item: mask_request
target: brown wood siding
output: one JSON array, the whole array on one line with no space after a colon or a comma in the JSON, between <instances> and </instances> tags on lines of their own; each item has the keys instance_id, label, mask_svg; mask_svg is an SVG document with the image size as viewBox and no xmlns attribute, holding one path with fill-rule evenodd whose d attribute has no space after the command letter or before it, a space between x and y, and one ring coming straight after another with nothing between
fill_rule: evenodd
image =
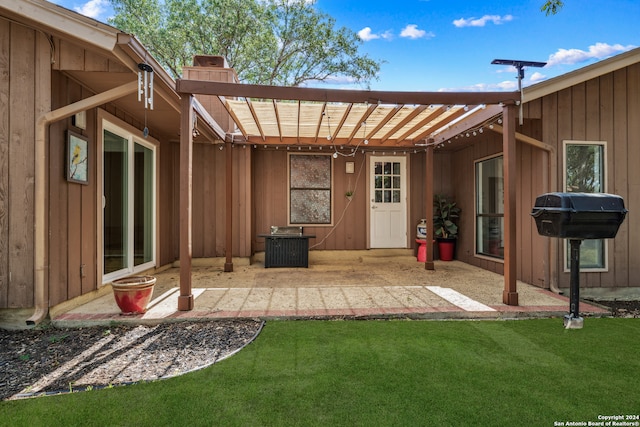
<instances>
[{"instance_id":1,"label":"brown wood siding","mask_svg":"<svg viewBox=\"0 0 640 427\"><path fill-rule=\"evenodd\" d=\"M616 237L614 249L611 253L616 254L620 251L616 246L621 245L622 251L626 251L629 257L627 262L628 268L620 268L621 274L616 276L616 286L623 286L627 284L631 286L640 286L640 236L635 231L633 238L627 237L630 231L639 229L640 217L632 213L640 211L640 170L637 166L637 162L640 157L640 63L628 67L627 80L628 87L627 92L628 108L626 112L626 121L620 120L620 126L629 128L625 142L628 150L628 155L624 160L627 166L628 176L617 182L614 188L620 188L619 192L627 202L627 206L631 213L627 218L620 241ZM613 264L617 271L617 265Z\"/></svg>"},{"instance_id":2,"label":"brown wood siding","mask_svg":"<svg viewBox=\"0 0 640 427\"><path fill-rule=\"evenodd\" d=\"M50 125L48 149L49 168L48 181L50 206L49 211L50 236L49 241L49 304L54 305L95 290L98 286L97 217L99 213L96 206L97 192L97 171L95 110L89 110L87 114L87 130L72 127L70 118ZM89 185L84 185L66 182L65 168L66 132L68 128L89 137ZM59 73L53 72L54 92L52 108L56 109L92 95Z\"/></svg>"},{"instance_id":3,"label":"brown wood siding","mask_svg":"<svg viewBox=\"0 0 640 427\"><path fill-rule=\"evenodd\" d=\"M538 236L535 224L530 215L536 196L548 191L548 169L549 160L547 152L518 141L516 159L518 174L516 204L518 213L516 220L518 249L517 278L525 282L548 288L549 282L546 266L547 247L544 239ZM475 255L475 164L477 160L488 158L502 154L502 134L491 132L484 132L482 136L472 137L466 147L455 152L453 167L455 188L455 198L461 210L459 239L456 254L458 259L473 265L502 274L504 270L503 262ZM524 124L518 127L518 132L525 134L537 139L542 139L541 120L525 120ZM533 112L538 112L542 105L536 105Z\"/></svg>"},{"instance_id":4,"label":"brown wood siding","mask_svg":"<svg viewBox=\"0 0 640 427\"><path fill-rule=\"evenodd\" d=\"M9 190L9 174L10 124L10 110L6 108L0 108L0 308L7 308L9 299ZM0 104L7 105L11 94L10 89L10 65L11 53L10 44L11 24L5 20L0 20Z\"/></svg>"},{"instance_id":5,"label":"brown wood siding","mask_svg":"<svg viewBox=\"0 0 640 427\"><path fill-rule=\"evenodd\" d=\"M0 258L2 264L0 282L0 307L5 308L32 307L34 292L33 284L34 276L33 262L34 240L34 184L35 174L34 165L35 111L40 110L35 91L39 70L36 55L38 51L36 33L22 26L2 21L0 37L3 41L0 45L1 68L3 77L0 86L1 103L5 106L2 116L0 150L2 157L0 161L0 227L0 250L3 254Z\"/></svg>"},{"instance_id":6,"label":"brown wood siding","mask_svg":"<svg viewBox=\"0 0 640 427\"><path fill-rule=\"evenodd\" d=\"M562 191L564 174L563 153L563 140L606 141L607 191L622 196L630 212L640 204L640 172L634 163L640 156L640 148L634 142L640 138L640 102L638 93L640 89L640 63L630 66L546 96L542 99L543 121L542 133L544 142L556 147L557 165L555 172L555 187L550 191ZM580 273L580 287L620 288L630 286L640 286L640 259L634 255L640 247L639 239L633 237L631 232L638 228L639 220L630 213L615 238L607 241L608 253L608 271ZM557 268L560 287L569 287L570 275L564 271L564 244L558 239L552 239L550 245L556 247L558 256L553 262Z\"/></svg>"},{"instance_id":7,"label":"brown wood siding","mask_svg":"<svg viewBox=\"0 0 640 427\"><path fill-rule=\"evenodd\" d=\"M193 183L193 257L221 257L226 255L226 200L227 188L225 151L228 147L217 144L194 144ZM232 255L245 257L251 255L251 190L251 148L239 146L233 147L232 184L233 198Z\"/></svg>"}]
</instances>

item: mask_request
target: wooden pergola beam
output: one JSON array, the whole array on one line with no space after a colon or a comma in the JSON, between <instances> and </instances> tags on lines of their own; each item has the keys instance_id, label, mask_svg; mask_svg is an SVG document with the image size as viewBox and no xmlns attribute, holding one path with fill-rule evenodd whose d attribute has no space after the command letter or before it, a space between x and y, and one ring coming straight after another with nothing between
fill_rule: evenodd
<instances>
[{"instance_id":1,"label":"wooden pergola beam","mask_svg":"<svg viewBox=\"0 0 640 427\"><path fill-rule=\"evenodd\" d=\"M193 134L192 130L194 109L193 108L193 95L183 94L181 101L181 123L179 168L180 172L179 217L180 243L179 247L180 271L180 293L178 299L178 311L191 311L194 306L194 298L192 292L191 274L192 258L192 181L193 159Z\"/></svg>"},{"instance_id":2,"label":"wooden pergola beam","mask_svg":"<svg viewBox=\"0 0 640 427\"><path fill-rule=\"evenodd\" d=\"M507 305L518 306L517 279L517 254L516 223L517 219L516 196L517 168L515 126L516 108L513 104L503 107L503 121L504 125L503 136L503 167L504 189L504 222L505 236L504 259L504 280L503 303Z\"/></svg>"},{"instance_id":3,"label":"wooden pergola beam","mask_svg":"<svg viewBox=\"0 0 640 427\"><path fill-rule=\"evenodd\" d=\"M328 102L383 104L447 105L511 104L515 104L521 97L519 92L417 92L354 90L328 89L301 87L285 87L237 83L217 82L188 79L178 79L176 83L177 92L182 93L253 98L260 99L275 99L309 101Z\"/></svg>"}]
</instances>

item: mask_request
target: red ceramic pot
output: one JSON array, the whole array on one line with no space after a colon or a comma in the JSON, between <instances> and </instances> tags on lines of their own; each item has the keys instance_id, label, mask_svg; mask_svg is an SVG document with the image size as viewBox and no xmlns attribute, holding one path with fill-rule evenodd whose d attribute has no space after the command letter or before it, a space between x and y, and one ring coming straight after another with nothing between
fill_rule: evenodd
<instances>
[{"instance_id":1,"label":"red ceramic pot","mask_svg":"<svg viewBox=\"0 0 640 427\"><path fill-rule=\"evenodd\" d=\"M136 314L145 313L148 304L153 293L153 289L156 282L156 278L152 276L133 276L112 281L112 286L116 303L123 313L127 314L132 313Z\"/></svg>"}]
</instances>

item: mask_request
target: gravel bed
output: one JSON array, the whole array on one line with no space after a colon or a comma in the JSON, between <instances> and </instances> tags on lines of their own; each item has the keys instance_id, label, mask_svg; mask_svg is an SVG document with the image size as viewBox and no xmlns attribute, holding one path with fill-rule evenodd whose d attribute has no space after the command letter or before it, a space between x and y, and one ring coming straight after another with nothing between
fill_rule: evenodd
<instances>
[{"instance_id":1,"label":"gravel bed","mask_svg":"<svg viewBox=\"0 0 640 427\"><path fill-rule=\"evenodd\" d=\"M30 330L9 331L0 329L0 400L100 388L170 377L206 367L240 350L257 336L264 324L260 320L243 320L167 323L153 326L122 325L106 327L91 327L75 329L60 329L49 327Z\"/></svg>"}]
</instances>

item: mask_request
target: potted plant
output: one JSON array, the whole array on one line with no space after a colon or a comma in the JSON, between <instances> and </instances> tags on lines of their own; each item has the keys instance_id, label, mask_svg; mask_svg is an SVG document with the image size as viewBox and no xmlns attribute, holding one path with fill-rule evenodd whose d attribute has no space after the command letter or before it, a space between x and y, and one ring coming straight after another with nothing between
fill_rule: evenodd
<instances>
[{"instance_id":1,"label":"potted plant","mask_svg":"<svg viewBox=\"0 0 640 427\"><path fill-rule=\"evenodd\" d=\"M349 200L351 200L353 196L354 192L351 190L347 190L345 193L345 197Z\"/></svg>"},{"instance_id":2,"label":"potted plant","mask_svg":"<svg viewBox=\"0 0 640 427\"><path fill-rule=\"evenodd\" d=\"M438 244L438 248L440 256L440 260L447 261L451 261L453 257L458 230L455 220L458 218L461 210L457 207L455 202L450 201L445 195L435 195L434 200L434 216L433 220L434 230L434 235Z\"/></svg>"}]
</instances>

